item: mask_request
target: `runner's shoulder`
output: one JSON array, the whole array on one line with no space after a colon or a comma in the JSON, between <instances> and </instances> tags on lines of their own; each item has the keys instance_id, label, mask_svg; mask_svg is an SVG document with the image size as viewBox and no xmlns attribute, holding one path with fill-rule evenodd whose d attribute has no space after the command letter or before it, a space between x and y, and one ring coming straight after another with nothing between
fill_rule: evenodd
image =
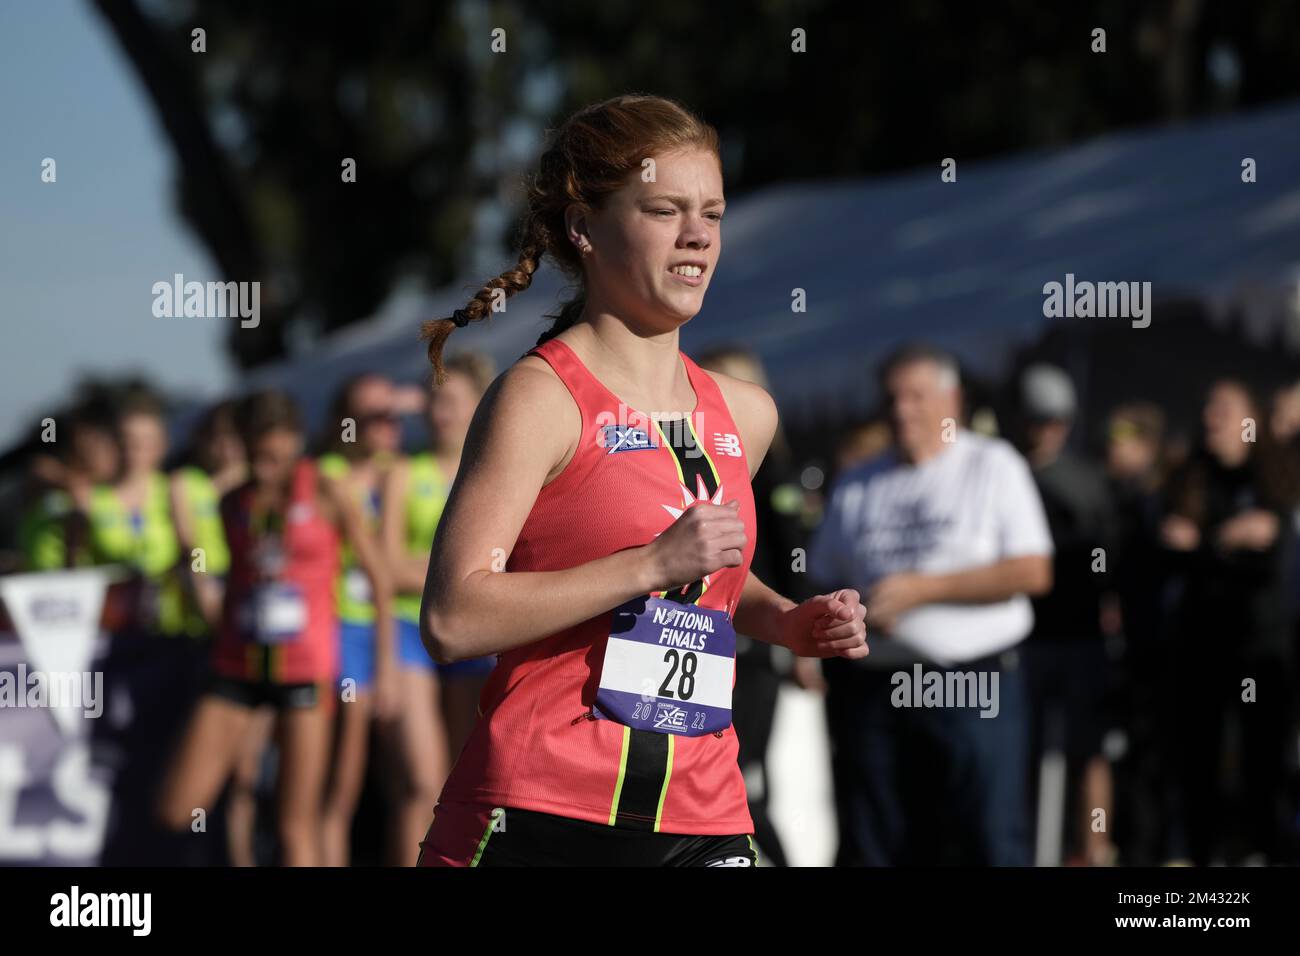
<instances>
[{"instance_id":1,"label":"runner's shoulder","mask_svg":"<svg viewBox=\"0 0 1300 956\"><path fill-rule=\"evenodd\" d=\"M564 383L546 361L537 356L525 356L497 377L484 395L479 410L486 433L528 446L562 453L572 445L581 426L581 415L576 401Z\"/></svg>"},{"instance_id":2,"label":"runner's shoulder","mask_svg":"<svg viewBox=\"0 0 1300 956\"><path fill-rule=\"evenodd\" d=\"M701 367L702 371L716 383L731 415L738 428L747 434L743 436L748 446L758 442L765 450L769 444L778 424L778 413L776 403L768 391L760 385Z\"/></svg>"}]
</instances>

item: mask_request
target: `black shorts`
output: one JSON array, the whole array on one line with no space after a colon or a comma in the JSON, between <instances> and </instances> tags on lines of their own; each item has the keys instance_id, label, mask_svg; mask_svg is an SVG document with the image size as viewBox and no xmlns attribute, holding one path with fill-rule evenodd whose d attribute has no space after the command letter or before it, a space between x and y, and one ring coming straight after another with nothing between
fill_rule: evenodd
<instances>
[{"instance_id":1,"label":"black shorts","mask_svg":"<svg viewBox=\"0 0 1300 956\"><path fill-rule=\"evenodd\" d=\"M689 866L750 867L757 865L757 854L749 834L694 836L622 828L516 808L471 810L440 805L428 835L421 845L420 866L592 866L684 867Z\"/></svg>"},{"instance_id":2,"label":"black shorts","mask_svg":"<svg viewBox=\"0 0 1300 956\"><path fill-rule=\"evenodd\" d=\"M268 705L278 710L306 709L316 706L320 700L320 685L313 683L276 683L268 681L246 680L215 675L208 689L208 693L249 708Z\"/></svg>"}]
</instances>

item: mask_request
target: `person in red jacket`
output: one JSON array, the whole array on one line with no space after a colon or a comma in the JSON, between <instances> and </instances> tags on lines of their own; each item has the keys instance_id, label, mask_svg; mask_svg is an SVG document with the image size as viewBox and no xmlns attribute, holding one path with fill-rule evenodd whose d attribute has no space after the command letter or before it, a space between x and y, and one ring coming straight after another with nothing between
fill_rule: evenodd
<instances>
[{"instance_id":1,"label":"person in red jacket","mask_svg":"<svg viewBox=\"0 0 1300 956\"><path fill-rule=\"evenodd\" d=\"M179 831L190 826L198 809L211 810L240 758L257 708L268 705L277 712L280 749L277 828L284 865L319 864L321 803L330 745L332 686L340 666L334 589L343 541L351 545L369 578L377 609L386 614L392 596L388 578L354 499L303 455L303 434L297 409L290 397L274 391L255 394L240 403L236 417L249 454L251 479L222 498L221 511L231 556L220 628L213 649L213 685L198 704L162 791L158 814L166 827Z\"/></svg>"},{"instance_id":2,"label":"person in red jacket","mask_svg":"<svg viewBox=\"0 0 1300 956\"><path fill-rule=\"evenodd\" d=\"M422 638L439 664L494 653L500 658L481 695L479 719L441 794L419 861L424 865L754 865L756 857L731 712L737 631L807 656L866 655L864 609L849 588L796 603L775 593L748 571L756 537L751 481L776 430L776 405L761 387L702 369L679 349L679 329L699 311L720 252L723 193L716 131L677 104L657 97L625 96L582 110L559 129L533 180L518 267L490 282L452 318L425 325L439 381L441 348L451 330L487 315L497 299L526 289L543 255L550 255L583 287L538 345L495 382L478 408L433 549L421 612Z\"/></svg>"}]
</instances>

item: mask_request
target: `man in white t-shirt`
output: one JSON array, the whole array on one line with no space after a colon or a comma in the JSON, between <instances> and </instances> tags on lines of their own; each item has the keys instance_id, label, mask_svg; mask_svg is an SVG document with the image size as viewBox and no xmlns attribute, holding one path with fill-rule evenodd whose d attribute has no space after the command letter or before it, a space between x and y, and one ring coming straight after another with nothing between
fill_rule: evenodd
<instances>
[{"instance_id":1,"label":"man in white t-shirt","mask_svg":"<svg viewBox=\"0 0 1300 956\"><path fill-rule=\"evenodd\" d=\"M1050 591L1052 540L1029 466L1008 443L961 429L961 392L957 364L942 351L910 345L885 362L880 378L895 443L890 451L839 476L810 552L809 571L815 582L837 582L866 594L867 622L874 636L871 655L861 662L825 661L841 838L838 863L852 865L964 863L1027 866L1030 856L1026 779L1028 751L1023 675L1013 648L1029 634L1033 619L1029 597Z\"/></svg>"}]
</instances>

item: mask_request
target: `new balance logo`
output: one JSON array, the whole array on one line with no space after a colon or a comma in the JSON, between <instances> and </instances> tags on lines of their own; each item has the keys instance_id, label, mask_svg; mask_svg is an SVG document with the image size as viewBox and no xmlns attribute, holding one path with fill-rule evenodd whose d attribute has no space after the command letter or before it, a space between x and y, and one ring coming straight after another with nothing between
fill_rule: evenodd
<instances>
[{"instance_id":1,"label":"new balance logo","mask_svg":"<svg viewBox=\"0 0 1300 956\"><path fill-rule=\"evenodd\" d=\"M729 433L713 433L716 454L732 457L742 457L742 452L739 436Z\"/></svg>"}]
</instances>

